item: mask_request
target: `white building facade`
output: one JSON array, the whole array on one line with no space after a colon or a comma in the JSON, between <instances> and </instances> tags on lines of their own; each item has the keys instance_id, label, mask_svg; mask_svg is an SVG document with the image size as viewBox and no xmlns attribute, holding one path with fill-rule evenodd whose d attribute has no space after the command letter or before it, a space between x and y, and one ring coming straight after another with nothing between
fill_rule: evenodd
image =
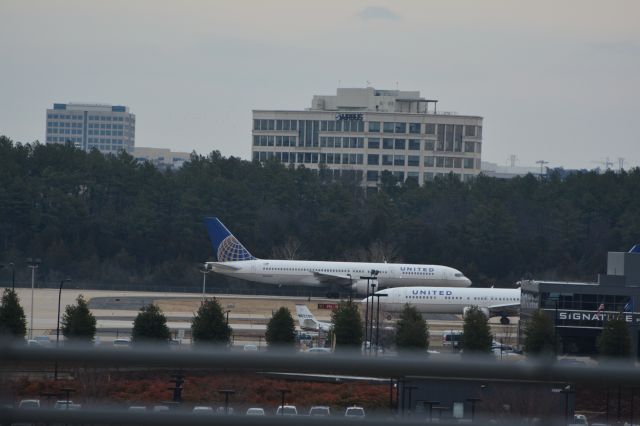
<instances>
[{"instance_id":1,"label":"white building facade","mask_svg":"<svg viewBox=\"0 0 640 426\"><path fill-rule=\"evenodd\" d=\"M191 154L186 152L177 152L164 148L140 147L136 147L132 155L133 155L136 160L140 162L148 161L157 167L162 168L179 169L185 162L190 160Z\"/></svg>"},{"instance_id":2,"label":"white building facade","mask_svg":"<svg viewBox=\"0 0 640 426\"><path fill-rule=\"evenodd\" d=\"M55 103L52 109L47 109L46 122L46 143L64 143L71 142L78 148L88 151L95 148L104 153L116 154L123 150L131 154L134 150L135 144L135 115L129 112L129 107L97 104L87 104L71 103L67 104Z\"/></svg>"},{"instance_id":3,"label":"white building facade","mask_svg":"<svg viewBox=\"0 0 640 426\"><path fill-rule=\"evenodd\" d=\"M451 173L463 180L469 180L481 172L482 130L482 117L436 112L437 101L421 98L418 91L379 90L369 87L337 89L337 96L313 96L311 109L297 111L253 110L252 159L264 162L272 158L286 164L300 165L317 171L322 163L335 177L348 176L360 180L367 186L377 186L383 171L390 171L401 183L412 177L420 185Z\"/></svg>"}]
</instances>

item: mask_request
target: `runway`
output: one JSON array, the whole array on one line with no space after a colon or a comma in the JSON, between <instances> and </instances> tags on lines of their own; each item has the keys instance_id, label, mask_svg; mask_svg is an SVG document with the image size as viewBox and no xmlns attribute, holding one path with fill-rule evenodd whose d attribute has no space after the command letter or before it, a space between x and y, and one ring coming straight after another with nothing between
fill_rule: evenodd
<instances>
[{"instance_id":1,"label":"runway","mask_svg":"<svg viewBox=\"0 0 640 426\"><path fill-rule=\"evenodd\" d=\"M142 306L152 303L159 305L167 319L167 325L175 335L188 336L192 319L201 303L202 293L182 293L114 291L63 289L61 297L61 317L66 305L74 304L77 297L82 293L97 321L97 335L101 342L108 342L116 337L130 336L133 321ZM232 295L223 295L215 294L224 311L229 311L228 316L236 344L263 342L266 325L274 311L285 305L295 318L295 304L305 303L319 321L330 321L331 310L323 308L325 304L337 304L338 300L322 298ZM33 293L33 327L32 336L47 335L55 335L56 330L58 299L58 289L35 289ZM442 332L449 330L462 330L461 315L432 314L424 316L429 324L431 347L442 346ZM509 326L503 326L498 323L499 318L492 318L490 322L496 339L502 339L509 342L514 340L517 329L517 316ZM16 292L25 311L28 333L31 329L31 289L19 288ZM386 321L381 315L381 327L393 326L394 322Z\"/></svg>"}]
</instances>

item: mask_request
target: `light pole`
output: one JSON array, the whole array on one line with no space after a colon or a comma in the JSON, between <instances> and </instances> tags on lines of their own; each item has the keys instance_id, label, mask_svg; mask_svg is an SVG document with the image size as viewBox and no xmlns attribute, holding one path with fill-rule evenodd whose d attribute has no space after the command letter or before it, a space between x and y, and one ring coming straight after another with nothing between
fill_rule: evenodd
<instances>
[{"instance_id":1,"label":"light pole","mask_svg":"<svg viewBox=\"0 0 640 426\"><path fill-rule=\"evenodd\" d=\"M206 269L202 269L201 271L203 275L202 294L202 304L204 304L205 300L206 279L206 276L210 271L205 268Z\"/></svg>"},{"instance_id":2,"label":"light pole","mask_svg":"<svg viewBox=\"0 0 640 426\"><path fill-rule=\"evenodd\" d=\"M56 350L59 346L60 323L61 296L61 293L64 282L71 282L70 277L60 281L59 292L58 304L57 317L56 342ZM55 363L54 376L54 380L57 380L58 374L58 364L57 359Z\"/></svg>"},{"instance_id":3,"label":"light pole","mask_svg":"<svg viewBox=\"0 0 640 426\"><path fill-rule=\"evenodd\" d=\"M377 298L377 302L376 321L376 357L378 356L379 340L379 333L380 305L380 297L386 297L389 295L385 294L374 294L373 296Z\"/></svg>"},{"instance_id":4,"label":"light pole","mask_svg":"<svg viewBox=\"0 0 640 426\"><path fill-rule=\"evenodd\" d=\"M228 415L229 413L228 408L229 396L235 394L235 390L221 390L217 391L221 394L224 394L225 398L225 405L224 407L225 411L225 415Z\"/></svg>"},{"instance_id":5,"label":"light pole","mask_svg":"<svg viewBox=\"0 0 640 426\"><path fill-rule=\"evenodd\" d=\"M11 267L12 271L12 290L15 291L15 266L13 262L12 262L8 264Z\"/></svg>"},{"instance_id":6,"label":"light pole","mask_svg":"<svg viewBox=\"0 0 640 426\"><path fill-rule=\"evenodd\" d=\"M367 279L366 296L365 319L365 350L367 350L366 345L367 339L369 336L369 350L371 346L371 338L368 334L368 330L369 306L369 290L370 280L375 280L380 271L375 270L371 270L369 276L361 276L360 279ZM373 311L373 298L372 300L372 313Z\"/></svg>"},{"instance_id":7,"label":"light pole","mask_svg":"<svg viewBox=\"0 0 640 426\"><path fill-rule=\"evenodd\" d=\"M373 348L373 332L374 306L373 299L375 295L375 291L376 283L373 282L369 285L371 285L371 310L370 314L371 318L370 323L370 331L369 335L370 341L369 352L369 356L371 355L371 351ZM377 347L376 349L375 348L377 354Z\"/></svg>"},{"instance_id":8,"label":"light pole","mask_svg":"<svg viewBox=\"0 0 640 426\"><path fill-rule=\"evenodd\" d=\"M281 393L281 415L284 416L285 412L285 396L287 393L291 393L291 390L285 389L281 389L277 390Z\"/></svg>"},{"instance_id":9,"label":"light pole","mask_svg":"<svg viewBox=\"0 0 640 426\"><path fill-rule=\"evenodd\" d=\"M39 267L41 260L39 259L27 258L28 267L32 269L31 290L31 301L30 316L30 320L29 339L33 339L33 328L34 296L35 271Z\"/></svg>"}]
</instances>

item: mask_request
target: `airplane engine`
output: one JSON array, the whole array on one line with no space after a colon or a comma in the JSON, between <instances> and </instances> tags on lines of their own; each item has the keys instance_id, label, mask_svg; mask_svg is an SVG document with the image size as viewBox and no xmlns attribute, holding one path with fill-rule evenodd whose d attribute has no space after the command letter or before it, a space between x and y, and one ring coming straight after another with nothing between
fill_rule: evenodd
<instances>
[{"instance_id":1,"label":"airplane engine","mask_svg":"<svg viewBox=\"0 0 640 426\"><path fill-rule=\"evenodd\" d=\"M490 318L490 313L488 308L479 308L479 310L486 316L484 317ZM465 318L470 308L471 307L465 307L463 310L463 318Z\"/></svg>"},{"instance_id":2,"label":"airplane engine","mask_svg":"<svg viewBox=\"0 0 640 426\"><path fill-rule=\"evenodd\" d=\"M357 280L359 281L355 281L352 285L352 291L356 294L361 295L363 296L367 294L367 281L365 280Z\"/></svg>"}]
</instances>

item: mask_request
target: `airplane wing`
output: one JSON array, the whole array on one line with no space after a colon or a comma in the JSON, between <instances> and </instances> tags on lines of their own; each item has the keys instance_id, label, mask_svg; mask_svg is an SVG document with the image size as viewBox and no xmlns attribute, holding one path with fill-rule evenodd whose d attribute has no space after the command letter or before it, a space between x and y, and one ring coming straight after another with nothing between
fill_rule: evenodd
<instances>
[{"instance_id":1,"label":"airplane wing","mask_svg":"<svg viewBox=\"0 0 640 426\"><path fill-rule=\"evenodd\" d=\"M230 272L239 270L240 268L225 264L226 263L220 262L207 262L206 265L207 269L211 269L215 271L218 270L224 271L228 271Z\"/></svg>"},{"instance_id":2,"label":"airplane wing","mask_svg":"<svg viewBox=\"0 0 640 426\"><path fill-rule=\"evenodd\" d=\"M508 303L504 303L506 304L498 304L489 306L488 308L491 313L491 311L508 312L512 312L516 313L518 312L520 308L520 304Z\"/></svg>"},{"instance_id":3,"label":"airplane wing","mask_svg":"<svg viewBox=\"0 0 640 426\"><path fill-rule=\"evenodd\" d=\"M324 283L334 283L342 285L348 285L352 284L352 278L346 275L330 274L315 271L314 276L320 281Z\"/></svg>"}]
</instances>

